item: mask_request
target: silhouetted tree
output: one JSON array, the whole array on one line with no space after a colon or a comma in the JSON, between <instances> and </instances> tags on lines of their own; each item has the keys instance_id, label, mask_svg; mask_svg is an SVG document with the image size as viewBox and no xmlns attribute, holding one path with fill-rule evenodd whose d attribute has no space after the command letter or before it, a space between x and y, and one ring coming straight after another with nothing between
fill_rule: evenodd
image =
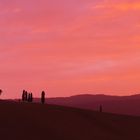
<instances>
[{"instance_id":1,"label":"silhouetted tree","mask_svg":"<svg viewBox=\"0 0 140 140\"><path fill-rule=\"evenodd\" d=\"M27 94L28 98L27 96L28 99L27 100L29 103L31 99L31 94L29 93Z\"/></svg>"},{"instance_id":2,"label":"silhouetted tree","mask_svg":"<svg viewBox=\"0 0 140 140\"><path fill-rule=\"evenodd\" d=\"M23 90L22 97L22 101L25 101L25 92L27 91Z\"/></svg>"},{"instance_id":3,"label":"silhouetted tree","mask_svg":"<svg viewBox=\"0 0 140 140\"><path fill-rule=\"evenodd\" d=\"M28 92L26 90L24 96L24 101L28 101Z\"/></svg>"},{"instance_id":4,"label":"silhouetted tree","mask_svg":"<svg viewBox=\"0 0 140 140\"><path fill-rule=\"evenodd\" d=\"M31 102L33 101L33 94L32 93L28 93L28 100L26 101Z\"/></svg>"},{"instance_id":5,"label":"silhouetted tree","mask_svg":"<svg viewBox=\"0 0 140 140\"><path fill-rule=\"evenodd\" d=\"M100 105L99 110L99 112L102 112L103 110L102 105Z\"/></svg>"},{"instance_id":6,"label":"silhouetted tree","mask_svg":"<svg viewBox=\"0 0 140 140\"><path fill-rule=\"evenodd\" d=\"M45 93L46 92L42 91L41 96L41 103L44 104L45 102Z\"/></svg>"},{"instance_id":7,"label":"silhouetted tree","mask_svg":"<svg viewBox=\"0 0 140 140\"><path fill-rule=\"evenodd\" d=\"M33 94L31 92L30 97L30 102L33 102Z\"/></svg>"},{"instance_id":8,"label":"silhouetted tree","mask_svg":"<svg viewBox=\"0 0 140 140\"><path fill-rule=\"evenodd\" d=\"M3 91L2 90L1 88L0 90L0 95L1 95Z\"/></svg>"},{"instance_id":9,"label":"silhouetted tree","mask_svg":"<svg viewBox=\"0 0 140 140\"><path fill-rule=\"evenodd\" d=\"M32 102L33 98L33 97L32 93L28 93L26 90L23 90L22 97L22 101L25 101Z\"/></svg>"}]
</instances>

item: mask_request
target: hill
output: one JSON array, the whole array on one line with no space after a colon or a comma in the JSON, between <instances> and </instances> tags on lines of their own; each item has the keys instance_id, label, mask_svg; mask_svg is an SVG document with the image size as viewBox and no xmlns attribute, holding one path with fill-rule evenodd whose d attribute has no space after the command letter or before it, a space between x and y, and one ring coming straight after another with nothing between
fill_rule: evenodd
<instances>
[{"instance_id":1,"label":"hill","mask_svg":"<svg viewBox=\"0 0 140 140\"><path fill-rule=\"evenodd\" d=\"M53 105L29 104L31 103L16 103L12 102L0 101L0 122L1 120L0 127L0 138L4 140L17 140L15 139L22 140L62 140L101 140L105 139L110 140L140 140L140 117L136 117L121 115L117 115L92 111L73 108L61 106Z\"/></svg>"},{"instance_id":2,"label":"hill","mask_svg":"<svg viewBox=\"0 0 140 140\"><path fill-rule=\"evenodd\" d=\"M50 104L62 105L66 106L75 107L83 109L87 109L94 110L94 111L99 110L99 106L101 105L103 106L103 110L106 112L121 114L129 115L140 116L140 96L138 93L137 95L127 96L117 96L99 95L79 95L63 98L48 98L47 101Z\"/></svg>"}]
</instances>

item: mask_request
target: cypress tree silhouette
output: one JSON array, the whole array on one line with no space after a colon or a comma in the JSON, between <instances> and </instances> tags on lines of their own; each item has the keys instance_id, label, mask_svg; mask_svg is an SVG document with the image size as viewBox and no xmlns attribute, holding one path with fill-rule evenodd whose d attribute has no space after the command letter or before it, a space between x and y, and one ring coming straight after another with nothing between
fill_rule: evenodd
<instances>
[{"instance_id":1,"label":"cypress tree silhouette","mask_svg":"<svg viewBox=\"0 0 140 140\"><path fill-rule=\"evenodd\" d=\"M22 97L22 101L25 101L25 92L27 91L23 90Z\"/></svg>"},{"instance_id":2,"label":"cypress tree silhouette","mask_svg":"<svg viewBox=\"0 0 140 140\"><path fill-rule=\"evenodd\" d=\"M41 96L41 103L44 104L45 104L45 93L46 92L42 91Z\"/></svg>"},{"instance_id":3,"label":"cypress tree silhouette","mask_svg":"<svg viewBox=\"0 0 140 140\"><path fill-rule=\"evenodd\" d=\"M30 102L33 102L33 94L31 92L30 97Z\"/></svg>"},{"instance_id":4,"label":"cypress tree silhouette","mask_svg":"<svg viewBox=\"0 0 140 140\"><path fill-rule=\"evenodd\" d=\"M33 95L34 94L30 93L28 95L28 102L32 102L33 100Z\"/></svg>"},{"instance_id":5,"label":"cypress tree silhouette","mask_svg":"<svg viewBox=\"0 0 140 140\"><path fill-rule=\"evenodd\" d=\"M27 96L27 101L30 102L30 93L27 94L28 98Z\"/></svg>"},{"instance_id":6,"label":"cypress tree silhouette","mask_svg":"<svg viewBox=\"0 0 140 140\"><path fill-rule=\"evenodd\" d=\"M24 96L24 101L28 101L28 92L26 90Z\"/></svg>"},{"instance_id":7,"label":"cypress tree silhouette","mask_svg":"<svg viewBox=\"0 0 140 140\"><path fill-rule=\"evenodd\" d=\"M100 105L99 110L99 112L102 112L103 110L102 105Z\"/></svg>"}]
</instances>

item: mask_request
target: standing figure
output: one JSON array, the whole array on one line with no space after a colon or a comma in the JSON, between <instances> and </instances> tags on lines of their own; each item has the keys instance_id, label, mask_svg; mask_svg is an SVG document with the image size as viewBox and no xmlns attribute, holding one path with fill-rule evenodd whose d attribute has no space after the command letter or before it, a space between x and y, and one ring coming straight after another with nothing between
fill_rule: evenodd
<instances>
[{"instance_id":1,"label":"standing figure","mask_svg":"<svg viewBox=\"0 0 140 140\"><path fill-rule=\"evenodd\" d=\"M42 91L41 96L41 103L44 104L45 102L45 93L46 92Z\"/></svg>"},{"instance_id":2,"label":"standing figure","mask_svg":"<svg viewBox=\"0 0 140 140\"><path fill-rule=\"evenodd\" d=\"M100 111L102 114L103 108L102 110L102 105L100 105L99 109L99 113Z\"/></svg>"}]
</instances>

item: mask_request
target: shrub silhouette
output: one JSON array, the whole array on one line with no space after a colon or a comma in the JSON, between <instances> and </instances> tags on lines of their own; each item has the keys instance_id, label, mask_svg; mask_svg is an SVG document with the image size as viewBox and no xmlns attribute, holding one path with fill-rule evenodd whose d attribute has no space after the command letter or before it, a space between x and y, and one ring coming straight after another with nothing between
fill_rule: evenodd
<instances>
[{"instance_id":1,"label":"shrub silhouette","mask_svg":"<svg viewBox=\"0 0 140 140\"><path fill-rule=\"evenodd\" d=\"M44 104L45 102L45 93L46 92L42 91L41 96L41 103Z\"/></svg>"}]
</instances>

